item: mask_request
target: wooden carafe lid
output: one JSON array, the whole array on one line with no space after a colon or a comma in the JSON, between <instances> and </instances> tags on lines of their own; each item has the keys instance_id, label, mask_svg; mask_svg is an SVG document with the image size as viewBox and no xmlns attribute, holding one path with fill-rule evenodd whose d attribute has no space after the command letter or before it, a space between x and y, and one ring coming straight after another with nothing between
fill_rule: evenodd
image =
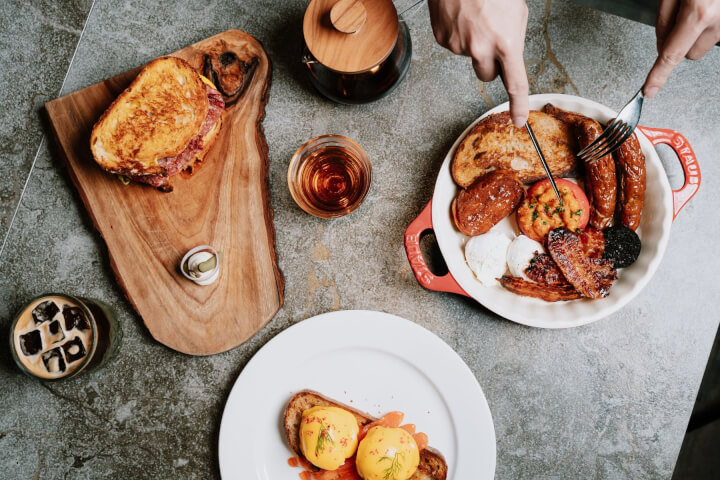
<instances>
[{"instance_id":1,"label":"wooden carafe lid","mask_svg":"<svg viewBox=\"0 0 720 480\"><path fill-rule=\"evenodd\" d=\"M391 0L312 0L305 13L303 27L305 42L312 55L321 63L330 69L345 73L360 73L371 69L385 60L394 48L398 34L398 17L397 12Z\"/></svg>"}]
</instances>

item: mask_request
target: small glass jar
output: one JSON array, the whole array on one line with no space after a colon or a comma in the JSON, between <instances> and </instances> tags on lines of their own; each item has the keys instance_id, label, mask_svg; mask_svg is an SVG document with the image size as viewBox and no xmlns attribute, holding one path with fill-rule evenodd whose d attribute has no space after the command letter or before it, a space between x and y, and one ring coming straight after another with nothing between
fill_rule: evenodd
<instances>
[{"instance_id":1,"label":"small glass jar","mask_svg":"<svg viewBox=\"0 0 720 480\"><path fill-rule=\"evenodd\" d=\"M341 217L354 211L362 204L369 190L372 179L372 166L366 153L357 143L346 137L335 135L324 135L310 140L300 147L290 161L287 180L291 195L299 206L306 212L318 217L328 219Z\"/></svg>"},{"instance_id":2,"label":"small glass jar","mask_svg":"<svg viewBox=\"0 0 720 480\"><path fill-rule=\"evenodd\" d=\"M397 41L389 56L382 62L371 69L360 73L345 73L334 70L317 61L305 45L303 53L303 61L307 68L308 75L312 84L322 95L335 102L346 104L358 104L371 102L379 99L393 91L396 86L400 84L407 72L411 63L412 51L411 39L408 27L404 21L400 21L399 25Z\"/></svg>"}]
</instances>

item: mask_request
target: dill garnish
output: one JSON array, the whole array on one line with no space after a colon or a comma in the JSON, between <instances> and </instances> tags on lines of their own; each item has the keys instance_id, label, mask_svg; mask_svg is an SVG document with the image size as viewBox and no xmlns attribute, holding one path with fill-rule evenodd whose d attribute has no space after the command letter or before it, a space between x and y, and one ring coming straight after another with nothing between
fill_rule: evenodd
<instances>
[{"instance_id":1,"label":"dill garnish","mask_svg":"<svg viewBox=\"0 0 720 480\"><path fill-rule=\"evenodd\" d=\"M379 459L377 463L385 461L390 461L391 463L389 467L384 470L383 480L394 480L399 472L401 465L400 460L405 457L403 452L396 452L396 454L391 458L387 456L384 456Z\"/></svg>"},{"instance_id":2,"label":"dill garnish","mask_svg":"<svg viewBox=\"0 0 720 480\"><path fill-rule=\"evenodd\" d=\"M315 455L318 456L320 451L324 448L325 442L327 442L334 445L334 440L329 430L325 426L320 418L318 418L320 425L320 430L317 441L315 449Z\"/></svg>"}]
</instances>

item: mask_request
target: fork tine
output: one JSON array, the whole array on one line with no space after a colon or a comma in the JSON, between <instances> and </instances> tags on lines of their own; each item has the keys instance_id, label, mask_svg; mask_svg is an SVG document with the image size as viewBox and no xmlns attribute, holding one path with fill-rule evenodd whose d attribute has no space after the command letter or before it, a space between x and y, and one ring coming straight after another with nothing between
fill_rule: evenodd
<instances>
[{"instance_id":1,"label":"fork tine","mask_svg":"<svg viewBox=\"0 0 720 480\"><path fill-rule=\"evenodd\" d=\"M614 146L616 139L621 138L624 133L625 127L621 127L615 132L613 132L612 137L609 142L607 141L600 145L591 152L583 157L581 158L587 163L592 163L601 158L607 155L608 150Z\"/></svg>"},{"instance_id":2,"label":"fork tine","mask_svg":"<svg viewBox=\"0 0 720 480\"><path fill-rule=\"evenodd\" d=\"M620 147L632 136L634 132L634 128L630 126L623 135L614 142L614 145L608 147L607 152L602 156L610 154Z\"/></svg>"},{"instance_id":3,"label":"fork tine","mask_svg":"<svg viewBox=\"0 0 720 480\"><path fill-rule=\"evenodd\" d=\"M609 132L608 136L587 152L586 153L586 157L595 157L597 153L607 148L607 146L612 145L616 140L618 138L624 134L624 130L629 126L622 121L612 132Z\"/></svg>"},{"instance_id":4,"label":"fork tine","mask_svg":"<svg viewBox=\"0 0 720 480\"><path fill-rule=\"evenodd\" d=\"M634 130L630 125L626 125L626 126L622 128L622 134L616 137L612 143L608 143L605 148L604 148L599 151L597 151L585 161L589 163L592 163L605 156L610 154L618 148L633 134Z\"/></svg>"},{"instance_id":5,"label":"fork tine","mask_svg":"<svg viewBox=\"0 0 720 480\"><path fill-rule=\"evenodd\" d=\"M586 163L591 164L601 158L611 153L623 144L633 133L640 119L643 102L645 98L642 93L642 88L635 95L622 109L618 114L616 119L609 124L598 138L577 154Z\"/></svg>"},{"instance_id":6,"label":"fork tine","mask_svg":"<svg viewBox=\"0 0 720 480\"><path fill-rule=\"evenodd\" d=\"M622 130L620 135L617 135L611 143L606 144L605 148L597 151L590 157L592 162L612 153L616 149L628 138L628 133L632 134L632 127L626 125Z\"/></svg>"},{"instance_id":7,"label":"fork tine","mask_svg":"<svg viewBox=\"0 0 720 480\"><path fill-rule=\"evenodd\" d=\"M617 126L612 132L605 130L609 132L607 136L593 148L588 150L581 158L588 159L596 157L598 153L603 151L609 146L613 145L615 141L623 135L629 126L621 121L619 126Z\"/></svg>"},{"instance_id":8,"label":"fork tine","mask_svg":"<svg viewBox=\"0 0 720 480\"><path fill-rule=\"evenodd\" d=\"M589 153L589 151L593 149L609 135L610 135L621 121L617 118L607 126L600 136L578 153L578 156L583 157Z\"/></svg>"}]
</instances>

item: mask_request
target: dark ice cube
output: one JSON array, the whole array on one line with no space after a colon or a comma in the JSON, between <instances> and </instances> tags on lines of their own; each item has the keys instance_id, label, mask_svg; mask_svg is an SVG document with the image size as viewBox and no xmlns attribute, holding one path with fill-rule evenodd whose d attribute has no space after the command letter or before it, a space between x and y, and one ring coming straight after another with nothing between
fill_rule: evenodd
<instances>
[{"instance_id":1,"label":"dark ice cube","mask_svg":"<svg viewBox=\"0 0 720 480\"><path fill-rule=\"evenodd\" d=\"M34 330L25 334L19 336L21 349L24 355L28 356L35 355L42 350L42 339L41 334L39 330Z\"/></svg>"},{"instance_id":2,"label":"dark ice cube","mask_svg":"<svg viewBox=\"0 0 720 480\"><path fill-rule=\"evenodd\" d=\"M65 335L63 331L60 323L58 320L54 320L49 324L48 329L48 337L49 343L57 343L65 339Z\"/></svg>"},{"instance_id":3,"label":"dark ice cube","mask_svg":"<svg viewBox=\"0 0 720 480\"><path fill-rule=\"evenodd\" d=\"M32 312L32 316L34 320L36 325L52 320L55 315L60 311L58 306L51 299L46 301L42 302L34 308Z\"/></svg>"},{"instance_id":4,"label":"dark ice cube","mask_svg":"<svg viewBox=\"0 0 720 480\"><path fill-rule=\"evenodd\" d=\"M68 364L81 359L86 355L86 351L81 339L76 336L71 340L62 345Z\"/></svg>"},{"instance_id":5,"label":"dark ice cube","mask_svg":"<svg viewBox=\"0 0 720 480\"><path fill-rule=\"evenodd\" d=\"M68 332L74 328L81 330L89 330L90 326L88 321L86 317L80 308L76 306L65 306L62 311L65 322L65 328Z\"/></svg>"},{"instance_id":6,"label":"dark ice cube","mask_svg":"<svg viewBox=\"0 0 720 480\"><path fill-rule=\"evenodd\" d=\"M65 372L66 368L65 360L62 355L60 346L53 349L42 353L42 359L48 373L60 373Z\"/></svg>"}]
</instances>

